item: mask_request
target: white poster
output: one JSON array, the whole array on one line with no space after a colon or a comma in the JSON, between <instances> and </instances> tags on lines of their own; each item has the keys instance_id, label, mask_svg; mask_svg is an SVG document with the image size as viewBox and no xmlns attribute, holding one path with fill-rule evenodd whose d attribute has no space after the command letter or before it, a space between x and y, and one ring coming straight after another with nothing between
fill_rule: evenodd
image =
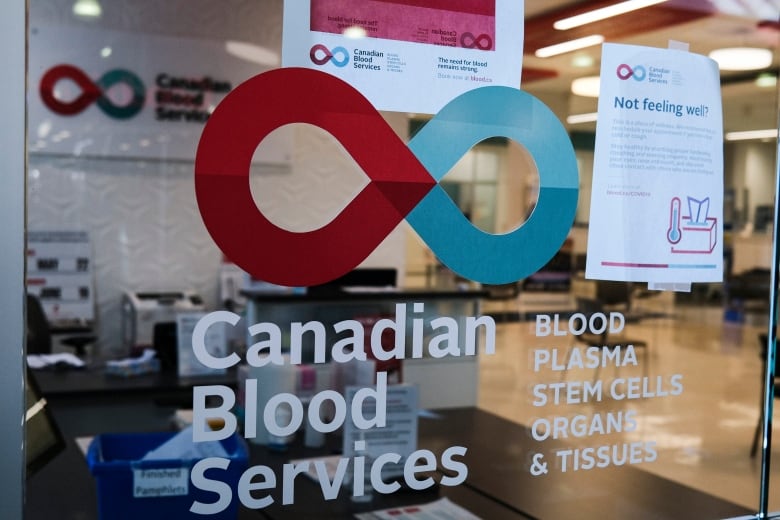
<instances>
[{"instance_id":1,"label":"white poster","mask_svg":"<svg viewBox=\"0 0 780 520\"><path fill-rule=\"evenodd\" d=\"M723 161L722 108L717 64L708 58L684 51L605 43L603 47L586 272L587 278L658 283L718 282L722 280L723 254Z\"/></svg>"},{"instance_id":2,"label":"white poster","mask_svg":"<svg viewBox=\"0 0 780 520\"><path fill-rule=\"evenodd\" d=\"M516 0L429 0L413 2L406 0L285 0L282 65L286 67L305 67L320 70L339 77L358 89L380 110L435 113L446 103L465 91L488 85L520 86L524 25L523 2Z\"/></svg>"}]
</instances>

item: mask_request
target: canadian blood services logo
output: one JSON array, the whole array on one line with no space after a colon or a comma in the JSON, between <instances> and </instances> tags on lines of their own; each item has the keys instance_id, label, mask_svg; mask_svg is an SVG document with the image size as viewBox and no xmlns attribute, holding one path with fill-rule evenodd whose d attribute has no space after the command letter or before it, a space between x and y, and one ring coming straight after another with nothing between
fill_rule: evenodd
<instances>
[{"instance_id":1,"label":"canadian blood services logo","mask_svg":"<svg viewBox=\"0 0 780 520\"><path fill-rule=\"evenodd\" d=\"M246 81L228 94L211 115L200 138L195 165L195 190L201 216L211 236L226 256L256 278L285 286L308 286L329 282L357 267L404 218L445 265L465 278L488 284L511 283L536 272L554 256L568 235L577 208L578 174L574 152L566 131L553 113L538 99L515 88L491 86L470 90L451 101L423 127L406 146L364 96L344 81L321 71L301 68L285 68L265 72ZM251 160L257 146L272 130L291 123L310 123L334 135L371 180L332 221L313 231L293 232L274 225L255 205L248 180ZM527 221L509 233L493 235L472 225L438 183L469 148L489 137L504 136L523 145L532 155L540 176L537 205Z\"/></svg>"},{"instance_id":2,"label":"canadian blood services logo","mask_svg":"<svg viewBox=\"0 0 780 520\"><path fill-rule=\"evenodd\" d=\"M643 81L646 77L647 73L645 67L640 65L636 65L632 67L626 64L620 64L616 70L617 77L622 80L627 80L632 77L636 81Z\"/></svg>"},{"instance_id":3,"label":"canadian blood services logo","mask_svg":"<svg viewBox=\"0 0 780 520\"><path fill-rule=\"evenodd\" d=\"M332 50L321 44L315 44L310 50L310 59L314 64L322 66L329 62L340 68L345 67L349 62L349 52L344 47L338 46L333 48Z\"/></svg>"},{"instance_id":4,"label":"canadian blood services logo","mask_svg":"<svg viewBox=\"0 0 780 520\"><path fill-rule=\"evenodd\" d=\"M60 64L49 69L43 76L40 82L39 90L42 101L49 109L58 114L68 116L78 114L94 103L105 113L109 116L118 119L127 119L133 117L143 108L146 96L146 88L136 74L124 69L115 69L108 71L95 81L89 78L81 69L69 64ZM81 92L75 99L68 101L62 101L55 96L55 88L57 83L66 79L71 80L80 88ZM120 83L125 84L131 91L131 98L129 102L123 105L116 105L105 93L113 86Z\"/></svg>"},{"instance_id":5,"label":"canadian blood services logo","mask_svg":"<svg viewBox=\"0 0 780 520\"><path fill-rule=\"evenodd\" d=\"M480 50L489 50L492 48L493 44L492 38L487 34L481 34L477 36L470 32L465 32L461 34L460 41L461 45L465 48L476 48Z\"/></svg>"}]
</instances>

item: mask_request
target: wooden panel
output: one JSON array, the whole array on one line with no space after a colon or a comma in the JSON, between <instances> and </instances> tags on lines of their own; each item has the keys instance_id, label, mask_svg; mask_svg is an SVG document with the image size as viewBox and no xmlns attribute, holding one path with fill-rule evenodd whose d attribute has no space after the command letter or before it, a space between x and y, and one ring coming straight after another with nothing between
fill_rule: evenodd
<instances>
[{"instance_id":1,"label":"wooden panel","mask_svg":"<svg viewBox=\"0 0 780 520\"><path fill-rule=\"evenodd\" d=\"M528 67L523 67L522 72L522 81L525 83L538 80L544 79L548 79L553 78L558 76L558 71L551 69L547 69Z\"/></svg>"}]
</instances>

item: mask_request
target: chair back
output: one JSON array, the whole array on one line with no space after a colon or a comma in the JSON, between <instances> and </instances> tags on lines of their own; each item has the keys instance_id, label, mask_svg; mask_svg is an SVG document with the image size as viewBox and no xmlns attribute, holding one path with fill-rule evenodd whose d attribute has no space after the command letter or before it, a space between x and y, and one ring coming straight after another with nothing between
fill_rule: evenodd
<instances>
[{"instance_id":1,"label":"chair back","mask_svg":"<svg viewBox=\"0 0 780 520\"><path fill-rule=\"evenodd\" d=\"M26 299L26 346L27 354L49 354L52 350L52 342L49 324L42 306L38 298L31 294L27 294Z\"/></svg>"},{"instance_id":2,"label":"chair back","mask_svg":"<svg viewBox=\"0 0 780 520\"><path fill-rule=\"evenodd\" d=\"M605 305L615 305L619 304L624 305L626 309L630 309L631 305L632 284L625 282L598 280L596 283L596 294L598 301Z\"/></svg>"}]
</instances>

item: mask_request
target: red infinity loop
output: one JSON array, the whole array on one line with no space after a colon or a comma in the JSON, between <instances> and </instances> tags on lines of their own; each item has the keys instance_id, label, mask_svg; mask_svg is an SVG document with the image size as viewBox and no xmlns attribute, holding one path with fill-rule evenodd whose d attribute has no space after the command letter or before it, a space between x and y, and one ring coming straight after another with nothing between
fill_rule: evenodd
<instances>
[{"instance_id":1,"label":"red infinity loop","mask_svg":"<svg viewBox=\"0 0 780 520\"><path fill-rule=\"evenodd\" d=\"M460 40L461 44L464 48L471 48L469 49L477 48L481 50L491 50L493 43L492 38L487 34L481 34L477 36L470 32L465 32L461 34Z\"/></svg>"},{"instance_id":2,"label":"red infinity loop","mask_svg":"<svg viewBox=\"0 0 780 520\"><path fill-rule=\"evenodd\" d=\"M101 90L83 71L71 65L64 64L53 67L45 73L40 82L39 91L42 99L48 108L57 113L64 115L73 115L79 113L101 96ZM64 102L56 98L54 94L56 84L63 79L69 79L76 83L81 90L81 94L71 102Z\"/></svg>"},{"instance_id":3,"label":"red infinity loop","mask_svg":"<svg viewBox=\"0 0 780 520\"><path fill-rule=\"evenodd\" d=\"M322 44L315 44L310 50L310 58L312 62L318 65L323 65L329 61L333 56L331 52L327 47ZM318 59L317 55L317 51L323 52L323 57Z\"/></svg>"},{"instance_id":4,"label":"red infinity loop","mask_svg":"<svg viewBox=\"0 0 780 520\"><path fill-rule=\"evenodd\" d=\"M425 168L397 136L372 105L357 90L335 77L318 71L300 68L285 68L266 72L243 83L221 102L206 124L198 147L195 165L195 186L198 205L208 231L227 257L247 271L267 274L267 280L281 285L314 285L326 282L346 273L375 249L380 243L436 184ZM329 224L310 232L292 232L276 226L259 211L250 192L249 173L252 156L261 140L278 127L292 123L308 123L328 131L341 143L371 180L368 184Z\"/></svg>"},{"instance_id":5,"label":"red infinity loop","mask_svg":"<svg viewBox=\"0 0 780 520\"><path fill-rule=\"evenodd\" d=\"M625 64L620 64L618 67L616 72L619 79L625 80L631 77L634 73L633 69L629 65Z\"/></svg>"}]
</instances>

